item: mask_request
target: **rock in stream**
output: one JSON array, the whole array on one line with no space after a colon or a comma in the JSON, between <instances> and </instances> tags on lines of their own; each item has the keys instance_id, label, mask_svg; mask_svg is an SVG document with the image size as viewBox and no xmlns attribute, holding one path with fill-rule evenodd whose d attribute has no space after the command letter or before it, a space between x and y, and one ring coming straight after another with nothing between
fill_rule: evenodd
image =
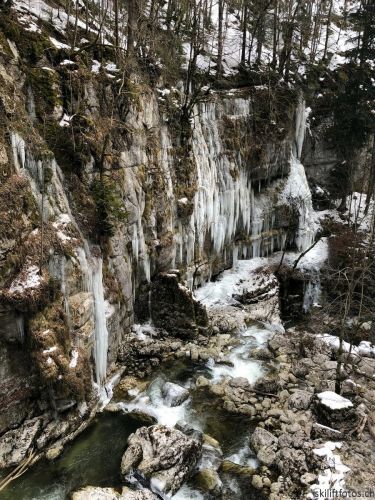
<instances>
[{"instance_id":1,"label":"rock in stream","mask_svg":"<svg viewBox=\"0 0 375 500\"><path fill-rule=\"evenodd\" d=\"M134 478L141 484L150 487L156 494L172 496L192 473L198 462L202 451L202 443L185 435L181 431L161 425L155 425L150 427L142 427L128 438L128 447L122 459L121 468L121 473L125 480L134 482Z\"/></svg>"}]
</instances>

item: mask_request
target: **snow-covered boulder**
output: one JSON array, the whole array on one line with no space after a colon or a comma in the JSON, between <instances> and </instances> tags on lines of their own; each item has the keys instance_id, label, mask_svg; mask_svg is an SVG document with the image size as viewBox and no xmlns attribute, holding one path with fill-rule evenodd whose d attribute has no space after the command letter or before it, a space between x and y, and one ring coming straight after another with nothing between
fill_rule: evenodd
<instances>
[{"instance_id":1,"label":"snow-covered boulder","mask_svg":"<svg viewBox=\"0 0 375 500\"><path fill-rule=\"evenodd\" d=\"M356 418L356 414L355 409L351 401L331 391L323 391L325 392L318 393L316 397L316 414L317 412L319 422L332 428L341 430L346 426L350 427Z\"/></svg>"},{"instance_id":2,"label":"snow-covered boulder","mask_svg":"<svg viewBox=\"0 0 375 500\"><path fill-rule=\"evenodd\" d=\"M353 405L351 401L331 391L325 391L318 394L317 395L321 405L331 410L341 410L347 408L351 408Z\"/></svg>"}]
</instances>

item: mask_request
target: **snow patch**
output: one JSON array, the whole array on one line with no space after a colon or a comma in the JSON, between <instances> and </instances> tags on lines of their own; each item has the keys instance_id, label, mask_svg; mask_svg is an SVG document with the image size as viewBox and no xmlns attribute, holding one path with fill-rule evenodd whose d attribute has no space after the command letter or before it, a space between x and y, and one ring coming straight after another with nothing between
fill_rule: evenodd
<instances>
[{"instance_id":1,"label":"snow patch","mask_svg":"<svg viewBox=\"0 0 375 500\"><path fill-rule=\"evenodd\" d=\"M71 359L69 365L70 368L76 368L77 364L78 358L79 355L77 350L73 350L71 355Z\"/></svg>"},{"instance_id":2,"label":"snow patch","mask_svg":"<svg viewBox=\"0 0 375 500\"><path fill-rule=\"evenodd\" d=\"M36 288L40 285L41 281L41 277L39 274L39 268L36 266L32 266L27 269L25 276L21 276L16 278L12 283L9 289L10 294L17 293L21 293L28 289L32 289Z\"/></svg>"},{"instance_id":3,"label":"snow patch","mask_svg":"<svg viewBox=\"0 0 375 500\"><path fill-rule=\"evenodd\" d=\"M350 469L343 464L339 455L332 452L336 449L340 449L343 443L327 441L321 448L314 449L313 452L318 456L326 459L328 466L318 477L317 483L313 484L310 488L312 492L308 494L308 498L315 498L319 496L319 492L333 490L339 491L345 489L344 476Z\"/></svg>"},{"instance_id":4,"label":"snow patch","mask_svg":"<svg viewBox=\"0 0 375 500\"><path fill-rule=\"evenodd\" d=\"M351 401L331 391L327 391L317 394L321 404L333 410L338 410L348 408L353 406Z\"/></svg>"}]
</instances>

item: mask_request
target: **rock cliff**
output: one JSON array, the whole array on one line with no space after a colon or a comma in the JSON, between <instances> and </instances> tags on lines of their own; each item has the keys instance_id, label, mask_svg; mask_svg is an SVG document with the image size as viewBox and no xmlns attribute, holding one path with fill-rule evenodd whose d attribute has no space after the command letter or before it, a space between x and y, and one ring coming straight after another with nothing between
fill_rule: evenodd
<instances>
[{"instance_id":1,"label":"rock cliff","mask_svg":"<svg viewBox=\"0 0 375 500\"><path fill-rule=\"evenodd\" d=\"M167 332L170 327L166 302L163 315L156 305L163 297L152 298L165 273L176 269L182 280L176 289L183 299L189 296L189 290L232 265L236 259L263 256L285 247L305 249L314 238L311 197L303 168L299 161L304 135L305 117L304 104L295 91L280 87L279 109L273 110L279 121L259 120L264 105L272 98L264 86L225 91L202 92L189 119L181 122L182 90L179 86L169 88L161 79L154 83L135 71L120 78L120 69L108 61L99 68L78 53L72 61L67 59L66 46L46 31L31 36L34 60L20 38L24 29L11 12L8 16L9 25L0 38L0 162L1 166L0 205L2 224L0 235L0 334L1 386L0 432L5 440L13 429L23 425L27 434L30 419L40 418L31 448L57 413L69 423L66 433L78 427L76 416L89 416L100 398L107 398L109 375L115 371L118 352L135 319L147 320L151 314ZM207 327L207 315L191 302L180 307L184 314L193 307L198 332ZM57 439L51 432L39 448ZM186 323L180 333L182 337L192 325Z\"/></svg>"}]
</instances>

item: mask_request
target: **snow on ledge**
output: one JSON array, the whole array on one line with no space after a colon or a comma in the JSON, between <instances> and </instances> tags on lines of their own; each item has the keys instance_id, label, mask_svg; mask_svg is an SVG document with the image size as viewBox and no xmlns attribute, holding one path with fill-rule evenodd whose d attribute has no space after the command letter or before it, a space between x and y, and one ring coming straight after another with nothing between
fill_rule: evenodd
<instances>
[{"instance_id":1,"label":"snow on ledge","mask_svg":"<svg viewBox=\"0 0 375 500\"><path fill-rule=\"evenodd\" d=\"M338 410L348 408L353 406L351 401L331 391L327 391L317 394L321 404L333 410Z\"/></svg>"},{"instance_id":2,"label":"snow on ledge","mask_svg":"<svg viewBox=\"0 0 375 500\"><path fill-rule=\"evenodd\" d=\"M27 289L34 289L40 286L41 281L41 277L39 273L39 268L34 265L28 268L25 274L18 277L13 281L9 289L10 294L21 293Z\"/></svg>"}]
</instances>

